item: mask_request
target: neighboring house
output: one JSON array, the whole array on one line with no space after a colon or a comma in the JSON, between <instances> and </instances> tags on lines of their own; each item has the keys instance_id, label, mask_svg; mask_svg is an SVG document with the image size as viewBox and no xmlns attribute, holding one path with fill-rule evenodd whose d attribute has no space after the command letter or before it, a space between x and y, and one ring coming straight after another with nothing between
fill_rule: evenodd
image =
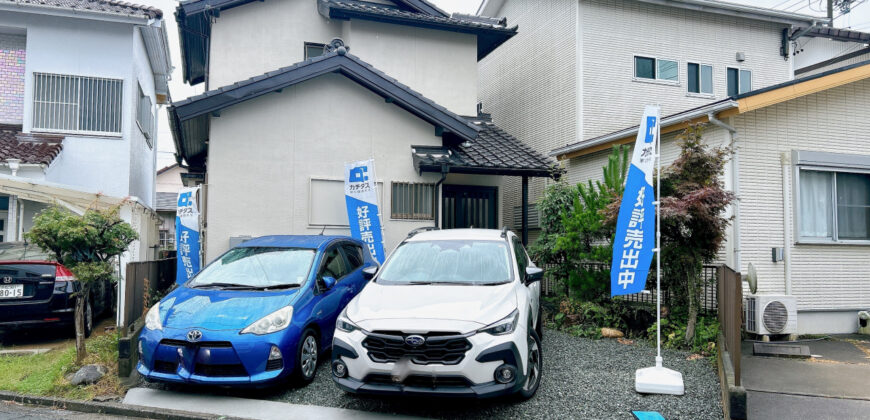
<instances>
[{"instance_id":1,"label":"neighboring house","mask_svg":"<svg viewBox=\"0 0 870 420\"><path fill-rule=\"evenodd\" d=\"M303 0L295 1L198 0L182 3L177 10L185 82L206 84L207 93L171 104L169 111L178 154L193 172L204 173L203 227L206 260L219 256L237 237L277 234L349 233L344 194L344 164L374 158L386 250L390 250L413 229L426 226L499 228L503 224L499 209L502 179L556 176L555 162L526 146L477 111L478 61L517 33L515 28L488 17L449 15L422 0L377 1Z\"/></svg>"},{"instance_id":2,"label":"neighboring house","mask_svg":"<svg viewBox=\"0 0 870 420\"><path fill-rule=\"evenodd\" d=\"M870 146L870 64L870 60L860 63L749 92L663 117L662 122L664 164L668 164L679 153L674 138L687 123L711 122L704 135L705 142L712 145L734 145L734 153L724 176L726 187L735 191L739 198L722 256L726 263L745 274L750 262L757 268L758 294L795 296L797 303L797 327L799 333L852 333L858 329L858 311L870 309ZM569 145L556 152L562 155L570 153L591 166L602 166L606 159L594 150L634 140L637 130L637 125Z\"/></svg>"},{"instance_id":3,"label":"neighboring house","mask_svg":"<svg viewBox=\"0 0 870 420\"><path fill-rule=\"evenodd\" d=\"M166 32L161 10L110 0L48 0L40 2L0 1L0 125L0 173L78 191L98 193L117 198L131 197L144 208L151 209L155 200L156 124L155 112L158 104L168 102L167 78L171 70ZM2 241L18 241L30 226L34 215L48 204L59 203L56 199L13 189L3 183L1 187L0 211L5 211L6 219L0 218Z\"/></svg>"},{"instance_id":4,"label":"neighboring house","mask_svg":"<svg viewBox=\"0 0 870 420\"><path fill-rule=\"evenodd\" d=\"M792 52L795 63L795 78L802 78L837 68L865 61L870 58L870 33L846 29L827 27L813 27L808 29L802 28L796 29L792 36L801 35L792 45Z\"/></svg>"},{"instance_id":5,"label":"neighboring house","mask_svg":"<svg viewBox=\"0 0 870 420\"><path fill-rule=\"evenodd\" d=\"M50 205L59 205L80 214L90 207L106 208L119 205L121 218L131 224L140 236L122 256L119 268L123 277L127 262L154 259L157 243L157 215L154 211L157 131L155 114L158 105L170 102L167 81L172 70L162 12L154 8L110 0L47 0L37 1L0 0L0 171L0 241L22 241L38 212ZM124 296L124 279L119 283L119 296ZM120 300L119 315L124 310Z\"/></svg>"},{"instance_id":6,"label":"neighboring house","mask_svg":"<svg viewBox=\"0 0 870 420\"><path fill-rule=\"evenodd\" d=\"M155 209L160 217L159 236L159 245L161 250L175 250L175 227L178 193L184 186L182 179L183 175L188 173L187 169L177 163L158 170L156 178L156 200Z\"/></svg>"},{"instance_id":7,"label":"neighboring house","mask_svg":"<svg viewBox=\"0 0 870 420\"><path fill-rule=\"evenodd\" d=\"M495 122L540 152L547 153L560 147L638 123L646 104L660 104L665 115L792 79L795 60L782 48L793 28L807 27L819 22L816 17L750 6L706 0L484 0L479 10L480 14L507 18L507 23L521 27L518 34L480 62L480 100ZM575 158L562 155L567 181L574 183L601 178L601 166L587 165L584 158ZM520 203L520 185L509 180L504 186L504 217L509 224ZM531 185L531 202L537 201L545 184L542 180Z\"/></svg>"}]
</instances>

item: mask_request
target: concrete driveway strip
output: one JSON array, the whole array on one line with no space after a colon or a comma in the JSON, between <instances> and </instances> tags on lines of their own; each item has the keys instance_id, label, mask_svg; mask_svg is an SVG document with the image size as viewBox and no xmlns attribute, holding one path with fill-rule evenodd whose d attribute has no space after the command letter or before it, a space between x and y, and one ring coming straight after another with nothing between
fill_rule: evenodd
<instances>
[{"instance_id":1,"label":"concrete driveway strip","mask_svg":"<svg viewBox=\"0 0 870 420\"><path fill-rule=\"evenodd\" d=\"M128 404L167 409L180 410L197 413L213 414L217 416L223 416L261 420L306 420L314 418L321 420L331 420L335 419L358 420L390 419L397 420L415 419L412 417L396 416L337 408L295 404L233 397L182 393L146 388L135 388L128 391L123 401L124 404Z\"/></svg>"},{"instance_id":2,"label":"concrete driveway strip","mask_svg":"<svg viewBox=\"0 0 870 420\"><path fill-rule=\"evenodd\" d=\"M848 420L853 419L858 420L867 418L870 411L870 401L862 400L790 395L774 393L747 391L748 405L748 418L754 420L806 419L821 420Z\"/></svg>"},{"instance_id":3,"label":"concrete driveway strip","mask_svg":"<svg viewBox=\"0 0 870 420\"><path fill-rule=\"evenodd\" d=\"M742 382L747 391L757 391L809 396L870 400L870 388L867 381L870 376L870 365L862 364L836 363L791 360L762 357L743 357L742 362Z\"/></svg>"}]
</instances>

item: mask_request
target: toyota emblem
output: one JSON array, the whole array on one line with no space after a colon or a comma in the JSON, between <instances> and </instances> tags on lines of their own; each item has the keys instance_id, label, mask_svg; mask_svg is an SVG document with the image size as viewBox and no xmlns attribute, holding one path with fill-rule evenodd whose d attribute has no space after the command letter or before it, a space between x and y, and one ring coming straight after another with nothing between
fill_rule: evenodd
<instances>
[{"instance_id":1,"label":"toyota emblem","mask_svg":"<svg viewBox=\"0 0 870 420\"><path fill-rule=\"evenodd\" d=\"M4 284L8 284L12 283L13 279L11 276L4 276L2 279L2 280Z\"/></svg>"},{"instance_id":2,"label":"toyota emblem","mask_svg":"<svg viewBox=\"0 0 870 420\"><path fill-rule=\"evenodd\" d=\"M187 341L193 343L198 342L202 337L202 332L198 330L190 330L187 334Z\"/></svg>"},{"instance_id":3,"label":"toyota emblem","mask_svg":"<svg viewBox=\"0 0 870 420\"><path fill-rule=\"evenodd\" d=\"M425 338L419 335L411 335L406 337L404 341L408 345L412 347L418 347L424 344L425 342Z\"/></svg>"}]
</instances>

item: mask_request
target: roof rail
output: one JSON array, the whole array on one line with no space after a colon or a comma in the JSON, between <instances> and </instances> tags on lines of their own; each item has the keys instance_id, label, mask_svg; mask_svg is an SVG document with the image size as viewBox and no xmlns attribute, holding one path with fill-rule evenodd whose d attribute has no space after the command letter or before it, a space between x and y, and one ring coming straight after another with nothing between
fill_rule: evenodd
<instances>
[{"instance_id":1,"label":"roof rail","mask_svg":"<svg viewBox=\"0 0 870 420\"><path fill-rule=\"evenodd\" d=\"M437 230L441 229L439 227L435 226L423 226L425 227L421 227L411 230L408 234L406 238L410 238L421 232L428 231Z\"/></svg>"}]
</instances>

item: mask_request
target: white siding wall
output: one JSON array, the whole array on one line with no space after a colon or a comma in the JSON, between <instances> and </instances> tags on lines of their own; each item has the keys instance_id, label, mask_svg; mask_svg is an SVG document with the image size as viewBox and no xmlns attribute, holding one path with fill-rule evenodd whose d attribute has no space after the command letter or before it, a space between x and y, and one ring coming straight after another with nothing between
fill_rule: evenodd
<instances>
[{"instance_id":1,"label":"white siding wall","mask_svg":"<svg viewBox=\"0 0 870 420\"><path fill-rule=\"evenodd\" d=\"M157 126L157 113L154 78L142 37L138 30L134 30L132 34L133 40L133 64L131 82L126 86L125 95L129 95L131 110L131 122L129 126L130 146L130 168L129 195L137 197L146 205L153 208L156 198L156 188ZM137 123L139 91L141 85L144 94L149 97L152 105L151 112L153 116L150 130L152 138L148 141Z\"/></svg>"},{"instance_id":2,"label":"white siding wall","mask_svg":"<svg viewBox=\"0 0 870 420\"><path fill-rule=\"evenodd\" d=\"M802 37L797 40L797 46L793 46L794 68L796 70L840 56L854 52L866 48L864 43L839 41L821 37Z\"/></svg>"},{"instance_id":3,"label":"white siding wall","mask_svg":"<svg viewBox=\"0 0 870 420\"><path fill-rule=\"evenodd\" d=\"M796 75L796 78L804 78L828 71L863 62L870 60L870 52L860 55L825 66L814 69L810 71L801 73Z\"/></svg>"},{"instance_id":4,"label":"white siding wall","mask_svg":"<svg viewBox=\"0 0 870 420\"><path fill-rule=\"evenodd\" d=\"M576 70L577 48L576 20L578 4L576 0L538 0L534 1L509 1L493 15L508 18L508 26L519 25L519 33L479 62L480 96L484 111L492 114L494 123L545 155L555 147L571 143L578 139L577 76ZM502 187L504 199L501 209L505 224L514 226L513 207L520 204L520 178L505 178ZM530 183L530 202L534 203L544 187L546 181L533 178Z\"/></svg>"},{"instance_id":5,"label":"white siding wall","mask_svg":"<svg viewBox=\"0 0 870 420\"><path fill-rule=\"evenodd\" d=\"M786 81L791 78L791 65L779 55L780 38L783 25L638 2L630 0L580 0L580 24L582 43L582 102L583 124L581 130L581 139L591 138L637 124L645 105L659 103L662 107L662 115L668 115L711 102L712 99L687 96L687 61L713 65L713 88L715 99L726 98L726 66L738 66L752 71L752 85L754 89ZM635 54L673 59L679 61L679 85L672 85L633 81ZM736 52L745 52L746 59L742 64L736 61Z\"/></svg>"},{"instance_id":6,"label":"white siding wall","mask_svg":"<svg viewBox=\"0 0 870 420\"><path fill-rule=\"evenodd\" d=\"M753 262L758 271L759 293L783 293L785 289L784 264L771 262L771 247L782 247L784 234L781 154L797 150L819 151L868 155L870 140L866 135L870 128L870 79L858 82L800 98L735 117L734 122L741 135L741 206L743 239L742 244L743 265ZM870 246L816 245L795 244L792 248L792 286L800 310L844 310L870 307ZM794 197L794 186L790 175L785 181L790 185ZM794 221L793 205L789 201L788 207Z\"/></svg>"},{"instance_id":7,"label":"white siding wall","mask_svg":"<svg viewBox=\"0 0 870 420\"><path fill-rule=\"evenodd\" d=\"M277 93L258 98L223 111L220 118L213 118L209 148L207 259L211 259L228 249L230 236L281 234L318 234L322 227L309 225L309 183L311 177L342 180L345 163L374 157L378 181L388 188L391 181L420 182L437 182L439 174L416 174L412 162L410 145L441 145L441 138L434 135L434 127L340 75L324 75ZM385 232L385 249L390 250L414 228L433 225L432 221L389 221L390 198L388 190L382 196L381 211ZM345 208L344 196L337 194L332 205ZM348 228L328 228L326 233L349 234ZM462 177L448 178L449 183L464 182Z\"/></svg>"}]
</instances>

